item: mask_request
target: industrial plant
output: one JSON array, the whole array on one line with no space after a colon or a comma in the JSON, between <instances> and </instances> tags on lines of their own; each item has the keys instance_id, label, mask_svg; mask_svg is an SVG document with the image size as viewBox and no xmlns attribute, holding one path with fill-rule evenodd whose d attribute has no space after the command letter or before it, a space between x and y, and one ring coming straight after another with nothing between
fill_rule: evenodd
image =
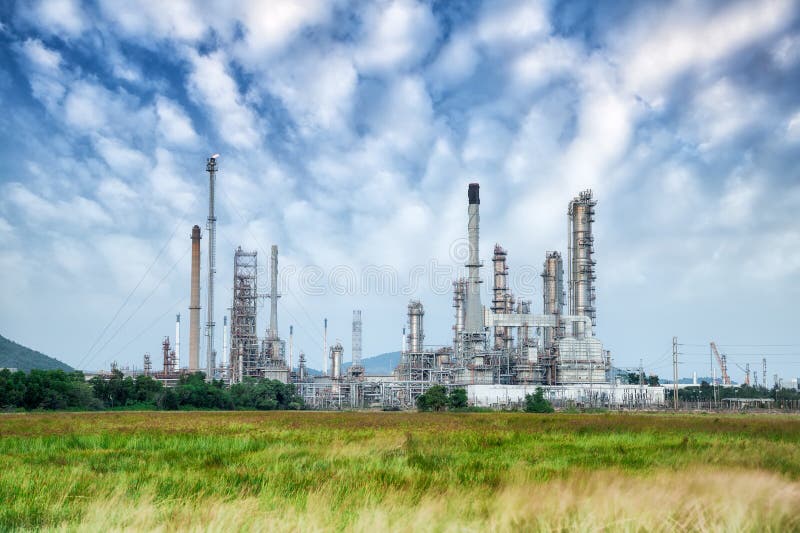
<instances>
[{"instance_id":1,"label":"industrial plant","mask_svg":"<svg viewBox=\"0 0 800 533\"><path fill-rule=\"evenodd\" d=\"M664 387L624 384L613 378L610 353L595 335L597 312L595 300L594 224L596 201L591 190L582 191L567 204L568 234L566 260L560 251L545 251L541 274L542 292L541 313L534 312L535 304L512 293L509 283L508 251L499 244L494 246L489 273L491 302L481 302L481 289L486 269L480 258L480 184L468 184L466 222L468 254L465 264L466 277L452 280L452 346L430 346L425 343L424 304L418 300L409 301L400 361L392 373L377 376L367 373L362 363L362 310L353 310L351 363L345 372L344 349L340 341L328 346L328 319L324 320L323 339L324 371L312 373L301 350L294 365L293 326L289 327L288 346L278 327L278 245L271 245L269 294L258 293L258 252L237 248L233 253L233 274L229 321L224 317L221 361L214 349L215 216L214 192L218 155L208 158L206 169L209 175L209 212L206 229L208 272L205 368L200 367L200 226L193 226L191 233L189 368L178 369L179 345L172 349L168 337L163 340L163 369L153 373L149 354L145 355L145 372L171 386L182 373L203 371L208 379L219 379L231 385L250 378L275 380L295 384L307 407L317 409L369 408L413 409L417 397L434 385L466 389L469 401L476 406L500 407L517 405L539 386L550 399L595 405L655 406L664 404ZM269 325L262 337L257 330L258 300L270 299ZM180 338L180 314L176 321L176 338Z\"/></svg>"}]
</instances>

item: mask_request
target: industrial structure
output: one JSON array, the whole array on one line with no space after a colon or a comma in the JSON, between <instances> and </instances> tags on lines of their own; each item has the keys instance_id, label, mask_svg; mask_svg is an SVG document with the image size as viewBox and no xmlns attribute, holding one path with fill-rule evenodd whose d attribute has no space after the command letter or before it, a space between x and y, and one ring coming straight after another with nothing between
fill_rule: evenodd
<instances>
[{"instance_id":1,"label":"industrial structure","mask_svg":"<svg viewBox=\"0 0 800 533\"><path fill-rule=\"evenodd\" d=\"M417 397L434 384L466 388L472 404L494 406L524 401L524 395L541 386L553 400L588 402L598 405L661 405L664 400L664 388L621 384L610 378L611 358L594 333L596 322L594 240L592 228L596 203L591 191L583 191L568 204L567 295L564 289L564 267L561 254L555 250L546 252L542 275L542 314L532 314L532 302L513 295L508 283L508 252L497 244L492 257L492 298L488 308L481 303L480 216L479 184L471 183L467 192L467 230L468 256L465 265L467 276L453 281L454 326L452 346L432 347L425 344L424 304L414 299L407 306L407 320L400 362L391 375L377 376L364 373L361 363L361 312L354 312L352 367L346 374L342 374L342 347L338 342L327 351L327 318L325 324L323 343L328 369L322 376L313 377L300 371L295 380L307 406L320 409L355 407L412 408Z\"/></svg>"},{"instance_id":2,"label":"industrial structure","mask_svg":"<svg viewBox=\"0 0 800 533\"><path fill-rule=\"evenodd\" d=\"M258 251L244 251L241 246L234 251L230 322L224 317L221 365L217 363L214 342L214 294L216 218L214 208L214 192L218 154L207 159L209 178L209 213L207 222L208 270L205 374L208 379L219 378L230 384L250 379L269 379L295 383L307 406L318 409L371 407L412 408L417 397L433 385L465 388L473 404L496 405L518 402L535 387L543 387L552 399L601 404L659 404L664 402L664 388L620 384L612 377L610 354L595 335L596 318L595 271L593 227L596 203L591 190L581 192L567 204L567 277L561 252L546 251L541 275L542 311L535 314L532 301L514 293L509 283L509 252L496 243L491 259L491 298L486 306L481 302L482 264L480 257L480 186L472 182L467 189L467 242L466 275L452 281L454 314L452 345L432 346L426 344L423 302L416 300L409 301L400 362L392 372L385 375L368 375L362 363L362 311L353 310L351 365L345 369L344 348L339 340L328 346L328 318L323 319L322 350L324 367L320 375L312 375L303 352L299 353L297 370L292 369L294 326L289 326L288 363L286 345L279 332L278 245L271 245L269 292L261 295L258 289ZM200 227L192 227L192 250L188 370L179 370L180 315L176 317L176 350L169 350L169 338L163 342L164 362L162 372L153 372L148 354L145 371L168 384L178 379L182 372L199 372ZM270 299L268 327L261 338L258 333L259 300ZM712 348L727 379L725 359Z\"/></svg>"}]
</instances>

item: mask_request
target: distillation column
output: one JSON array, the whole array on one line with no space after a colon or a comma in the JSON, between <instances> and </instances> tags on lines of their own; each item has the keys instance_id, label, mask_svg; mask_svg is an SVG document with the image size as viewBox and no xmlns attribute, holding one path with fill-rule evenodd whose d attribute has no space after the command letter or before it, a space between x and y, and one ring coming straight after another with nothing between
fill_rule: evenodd
<instances>
[{"instance_id":1,"label":"distillation column","mask_svg":"<svg viewBox=\"0 0 800 533\"><path fill-rule=\"evenodd\" d=\"M512 312L509 308L510 302L507 285L507 276L508 272L507 263L507 252L497 243L494 250L493 260L494 274L492 311L496 314L506 314ZM494 329L494 347L497 351L506 348L510 340L510 328L503 326L496 326Z\"/></svg>"},{"instance_id":2,"label":"distillation column","mask_svg":"<svg viewBox=\"0 0 800 533\"><path fill-rule=\"evenodd\" d=\"M550 328L545 328L544 335L544 348L546 352L550 351L556 341L561 335L559 328L560 316L563 311L563 300L564 296L563 289L563 263L560 252L555 251L546 252L546 258L544 262L542 275L543 281L543 313L546 315L556 315L556 329Z\"/></svg>"},{"instance_id":3,"label":"distillation column","mask_svg":"<svg viewBox=\"0 0 800 533\"><path fill-rule=\"evenodd\" d=\"M594 281L595 277L595 262L592 257L594 252L592 226L594 219L594 209L596 202L593 198L591 189L582 192L569 203L568 214L570 226L569 243L569 314L590 317L593 326L596 318ZM582 337L593 334L589 331L583 331L583 322L575 322L578 331L566 332L568 336Z\"/></svg>"},{"instance_id":4,"label":"distillation column","mask_svg":"<svg viewBox=\"0 0 800 533\"><path fill-rule=\"evenodd\" d=\"M466 279L460 278L453 282L453 306L455 310L455 323L453 327L454 333L453 346L454 344L454 353L459 354L462 352L462 344L465 325L465 308L466 286Z\"/></svg>"},{"instance_id":5,"label":"distillation column","mask_svg":"<svg viewBox=\"0 0 800 533\"><path fill-rule=\"evenodd\" d=\"M424 309L422 303L416 300L412 300L408 306L408 321L409 329L407 347L409 353L421 353L423 350L423 342L424 338L423 323Z\"/></svg>"},{"instance_id":6,"label":"distillation column","mask_svg":"<svg viewBox=\"0 0 800 533\"><path fill-rule=\"evenodd\" d=\"M191 272L190 305L189 358L189 372L197 372L199 368L200 320L200 247L201 231L199 225L194 225L192 229L191 238L192 243L191 248Z\"/></svg>"}]
</instances>

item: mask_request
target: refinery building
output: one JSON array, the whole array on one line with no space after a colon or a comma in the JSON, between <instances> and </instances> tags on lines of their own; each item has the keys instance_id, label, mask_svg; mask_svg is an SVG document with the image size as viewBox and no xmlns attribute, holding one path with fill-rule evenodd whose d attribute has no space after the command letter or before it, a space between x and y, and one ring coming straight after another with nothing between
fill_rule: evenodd
<instances>
[{"instance_id":1,"label":"refinery building","mask_svg":"<svg viewBox=\"0 0 800 533\"><path fill-rule=\"evenodd\" d=\"M593 227L596 203L591 190L582 191L567 205L568 239L566 258L560 251L546 251L542 267L542 303L518 298L508 286L507 250L495 244L489 268L480 261L480 186L472 182L467 189L467 243L466 277L453 280L453 345L432 347L425 344L424 305L420 300L409 301L401 360L390 375L367 375L361 361L362 311L353 311L351 366L344 372L344 350L340 342L328 346L326 318L323 339L326 367L322 375L310 375L303 352L293 359L293 326L289 328L288 346L278 331L278 246L272 245L270 259L270 290L268 295L258 295L258 253L237 248L233 257L233 288L229 316L223 322L222 359L218 364L213 345L213 304L215 219L212 199L217 158L208 160L210 194L208 226L209 280L206 366L201 369L199 353L200 321L200 227L192 229L189 365L188 372L205 371L207 375L233 384L248 378L273 379L296 384L308 407L319 409L370 408L414 408L416 398L434 385L465 389L472 405L503 408L517 406L539 386L554 403L583 405L644 407L664 404L664 387L620 384L612 375L611 356L595 333L597 311L595 305L595 271ZM177 358L165 338L163 372L152 374L169 385L178 378ZM258 337L257 324L258 298L270 299L269 325L263 337ZM491 302L481 302L481 283L490 282ZM145 369L151 366L147 355Z\"/></svg>"}]
</instances>

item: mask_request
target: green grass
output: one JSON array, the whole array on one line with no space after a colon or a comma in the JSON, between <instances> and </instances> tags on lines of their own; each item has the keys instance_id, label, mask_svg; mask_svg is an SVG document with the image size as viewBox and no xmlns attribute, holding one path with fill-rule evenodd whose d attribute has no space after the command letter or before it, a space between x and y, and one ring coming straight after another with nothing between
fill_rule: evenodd
<instances>
[{"instance_id":1,"label":"green grass","mask_svg":"<svg viewBox=\"0 0 800 533\"><path fill-rule=\"evenodd\" d=\"M264 412L113 412L105 413L10 414L0 418L0 530L39 528L95 530L146 529L259 529L454 530L581 529L598 526L614 530L800 530L800 417L687 415L468 413L464 414Z\"/></svg>"}]
</instances>

